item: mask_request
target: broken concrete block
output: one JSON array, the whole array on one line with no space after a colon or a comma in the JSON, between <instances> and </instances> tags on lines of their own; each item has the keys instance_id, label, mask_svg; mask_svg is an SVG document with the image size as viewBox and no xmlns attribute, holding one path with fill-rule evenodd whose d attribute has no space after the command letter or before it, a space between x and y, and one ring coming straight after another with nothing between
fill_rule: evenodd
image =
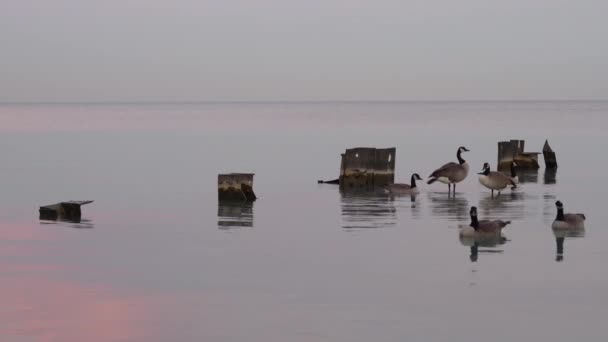
<instances>
[{"instance_id":1,"label":"broken concrete block","mask_svg":"<svg viewBox=\"0 0 608 342\"><path fill-rule=\"evenodd\" d=\"M222 201L223 200L250 201L255 201L257 198L253 190L253 173L232 173L228 174L218 174L218 199Z\"/></svg>"},{"instance_id":2,"label":"broken concrete block","mask_svg":"<svg viewBox=\"0 0 608 342\"><path fill-rule=\"evenodd\" d=\"M39 207L40 220L54 220L61 219L73 221L77 221L80 220L81 214L81 206L87 204L92 203L92 200L87 200L83 201L72 201L62 202L54 204Z\"/></svg>"},{"instance_id":3,"label":"broken concrete block","mask_svg":"<svg viewBox=\"0 0 608 342\"><path fill-rule=\"evenodd\" d=\"M341 188L366 187L384 186L394 183L394 174L396 154L396 148L377 149L375 148L354 148L345 150L347 151L342 155L339 183Z\"/></svg>"}]
</instances>

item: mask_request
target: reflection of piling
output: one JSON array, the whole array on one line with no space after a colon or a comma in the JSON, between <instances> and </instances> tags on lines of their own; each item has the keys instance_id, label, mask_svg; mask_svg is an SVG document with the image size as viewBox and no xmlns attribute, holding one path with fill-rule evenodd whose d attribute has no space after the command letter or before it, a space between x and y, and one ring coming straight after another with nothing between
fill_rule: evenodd
<instances>
[{"instance_id":1,"label":"reflection of piling","mask_svg":"<svg viewBox=\"0 0 608 342\"><path fill-rule=\"evenodd\" d=\"M50 205L42 206L39 208L40 220L54 220L61 219L73 221L79 221L81 217L81 206L92 202L94 201L69 201L65 202L62 202Z\"/></svg>"},{"instance_id":2,"label":"reflection of piling","mask_svg":"<svg viewBox=\"0 0 608 342\"><path fill-rule=\"evenodd\" d=\"M511 140L509 141L498 142L498 159L497 168L501 171L509 171L512 162L515 161L520 169L530 169L535 170L539 168L538 159L538 152L524 152L525 140Z\"/></svg>"},{"instance_id":3,"label":"reflection of piling","mask_svg":"<svg viewBox=\"0 0 608 342\"><path fill-rule=\"evenodd\" d=\"M244 227L253 227L253 210L254 202L232 201L221 201L218 205L218 229L226 229Z\"/></svg>"},{"instance_id":4,"label":"reflection of piling","mask_svg":"<svg viewBox=\"0 0 608 342\"><path fill-rule=\"evenodd\" d=\"M555 153L549 145L547 140L546 140L542 150L545 162L545 165L547 169L556 169L557 167L556 155Z\"/></svg>"},{"instance_id":5,"label":"reflection of piling","mask_svg":"<svg viewBox=\"0 0 608 342\"><path fill-rule=\"evenodd\" d=\"M557 169L555 168L549 169L551 168L546 168L544 172L544 178L543 176L544 182L544 184L555 184L556 182L556 177Z\"/></svg>"},{"instance_id":6,"label":"reflection of piling","mask_svg":"<svg viewBox=\"0 0 608 342\"><path fill-rule=\"evenodd\" d=\"M341 188L385 186L394 183L394 176L396 148L377 149L375 148L354 148L345 150L347 151L342 155L339 183Z\"/></svg>"},{"instance_id":7,"label":"reflection of piling","mask_svg":"<svg viewBox=\"0 0 608 342\"><path fill-rule=\"evenodd\" d=\"M228 174L222 174L218 175L218 200L254 201L257 198L253 190L253 178L254 174L250 173L232 173Z\"/></svg>"}]
</instances>

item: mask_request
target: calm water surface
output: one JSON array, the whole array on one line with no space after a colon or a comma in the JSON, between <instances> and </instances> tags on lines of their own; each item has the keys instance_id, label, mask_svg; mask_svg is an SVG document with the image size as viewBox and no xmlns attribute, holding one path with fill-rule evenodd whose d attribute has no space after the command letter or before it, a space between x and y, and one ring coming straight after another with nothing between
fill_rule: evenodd
<instances>
[{"instance_id":1,"label":"calm water surface","mask_svg":"<svg viewBox=\"0 0 608 342\"><path fill-rule=\"evenodd\" d=\"M604 150L608 120L608 102L312 103L141 105L0 105L1 194L0 199L0 334L2 341L397 341L571 341L603 341L607 335L608 237L604 179L608 160ZM317 185L315 180L336 178L343 149L356 146L397 147L397 180L407 182L413 171L425 176L443 163L455 160L456 149L463 144L472 151L465 154L472 172L449 198L445 184L421 185L422 193L415 198L387 196L381 193L341 193L335 185ZM539 151L546 137L557 152L559 169L555 174L541 170L523 175L521 188L494 198L478 183L476 175L485 161L496 164L496 141L514 138L525 139L528 151ZM475 204L481 217L512 220L501 243L473 247L458 238L458 225L469 223L468 209ZM256 172L254 188L260 200L252 204L217 204L216 175L221 172ZM81 223L39 221L38 206L73 199L95 199L95 203L85 206ZM586 232L581 236L555 236L550 228L557 198L563 201L567 211L587 214ZM557 251L558 240L563 240L563 254Z\"/></svg>"}]
</instances>

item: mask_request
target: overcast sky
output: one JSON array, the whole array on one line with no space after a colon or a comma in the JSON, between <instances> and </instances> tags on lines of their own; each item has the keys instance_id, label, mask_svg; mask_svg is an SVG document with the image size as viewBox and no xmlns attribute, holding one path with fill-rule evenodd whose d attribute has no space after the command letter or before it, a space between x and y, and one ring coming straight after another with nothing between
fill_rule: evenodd
<instances>
[{"instance_id":1,"label":"overcast sky","mask_svg":"<svg viewBox=\"0 0 608 342\"><path fill-rule=\"evenodd\" d=\"M463 100L522 99L608 99L608 0L518 0L502 1L480 0L92 0L0 0L0 101L193 101L216 100Z\"/></svg>"}]
</instances>

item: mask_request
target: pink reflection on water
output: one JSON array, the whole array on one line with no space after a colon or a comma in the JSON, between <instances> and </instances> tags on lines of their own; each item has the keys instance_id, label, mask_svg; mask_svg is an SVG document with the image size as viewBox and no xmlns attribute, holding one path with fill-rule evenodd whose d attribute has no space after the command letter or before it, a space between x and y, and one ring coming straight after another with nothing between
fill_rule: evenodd
<instances>
[{"instance_id":1,"label":"pink reflection on water","mask_svg":"<svg viewBox=\"0 0 608 342\"><path fill-rule=\"evenodd\" d=\"M84 283L70 279L69 274L79 274L73 266L44 260L53 242L62 237L32 224L0 224L1 237L0 242L0 285L1 302L0 311L0 341L33 341L56 342L97 341L138 341L146 339L154 330L154 326L144 324L150 320L151 312L158 312L163 305L155 304L154 297L117 290L109 286L97 283Z\"/></svg>"},{"instance_id":2,"label":"pink reflection on water","mask_svg":"<svg viewBox=\"0 0 608 342\"><path fill-rule=\"evenodd\" d=\"M107 289L96 286L86 287L65 282L51 280L44 277L31 275L27 276L3 277L0 283L0 292L4 294L3 308L0 312L0 331L4 337L24 338L30 338L36 341L61 342L84 341L121 341L138 340L146 336L142 323L149 309L145 299L134 296L120 296ZM21 272L33 273L31 266L22 266ZM0 265L3 270L6 265Z\"/></svg>"}]
</instances>

